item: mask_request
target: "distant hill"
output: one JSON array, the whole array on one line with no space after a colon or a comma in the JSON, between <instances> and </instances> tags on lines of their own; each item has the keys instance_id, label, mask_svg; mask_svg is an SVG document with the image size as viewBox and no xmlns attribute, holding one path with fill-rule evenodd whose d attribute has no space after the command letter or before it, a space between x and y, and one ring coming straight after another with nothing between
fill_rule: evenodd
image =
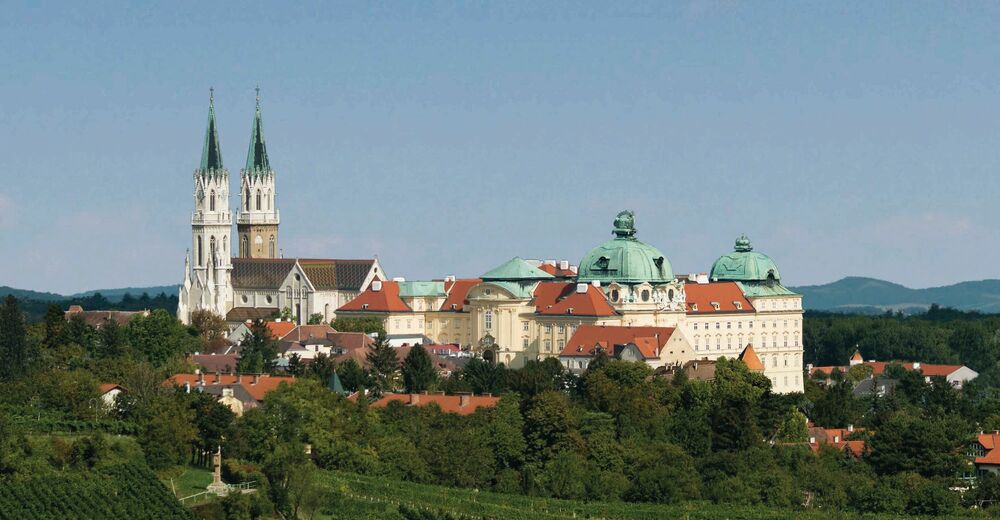
<instances>
[{"instance_id":1,"label":"distant hill","mask_svg":"<svg viewBox=\"0 0 1000 520\"><path fill-rule=\"evenodd\" d=\"M0 286L0 298L12 294L19 299L27 299L44 302L79 299L87 298L99 293L110 302L120 302L125 294L128 293L137 298L146 292L152 298L164 292L167 296L176 296L180 285L166 285L164 286L136 287L113 289L92 290L70 295L64 295L53 293L14 288L7 286Z\"/></svg>"},{"instance_id":2,"label":"distant hill","mask_svg":"<svg viewBox=\"0 0 1000 520\"><path fill-rule=\"evenodd\" d=\"M913 289L894 283L872 278L860 277L847 277L829 284L794 287L790 288L803 295L804 307L809 310L825 310L856 313L880 313L889 310L911 313L925 311L932 303L961 310L989 313L1000 313L1000 279L963 282L946 286L921 289Z\"/></svg>"}]
</instances>

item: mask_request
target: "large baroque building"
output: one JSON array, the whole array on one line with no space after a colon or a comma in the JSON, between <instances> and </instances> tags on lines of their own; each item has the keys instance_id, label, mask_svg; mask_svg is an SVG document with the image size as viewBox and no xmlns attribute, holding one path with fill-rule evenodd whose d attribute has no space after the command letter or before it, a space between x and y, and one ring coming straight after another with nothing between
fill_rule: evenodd
<instances>
[{"instance_id":1,"label":"large baroque building","mask_svg":"<svg viewBox=\"0 0 1000 520\"><path fill-rule=\"evenodd\" d=\"M179 293L178 318L189 324L191 313L197 310L209 310L235 325L249 319L268 318L287 309L297 323L305 323L311 315L319 314L325 322L334 319L336 309L358 296L373 281L386 279L377 259L358 260L282 258L278 244L280 218L277 203L276 176L267 154L258 95L245 167L240 171L239 200L237 219L237 244L232 239L233 222L229 194L229 173L223 164L214 107L214 95L210 100L209 113L200 166L194 172L194 210L192 216L192 244L185 261L184 279Z\"/></svg>"},{"instance_id":2,"label":"large baroque building","mask_svg":"<svg viewBox=\"0 0 1000 520\"><path fill-rule=\"evenodd\" d=\"M768 256L756 251L744 235L737 239L734 250L717 259L708 274L676 276L667 257L655 247L637 240L634 214L624 210L614 221L613 238L589 251L577 268L565 262L532 262L516 257L474 279L447 278L434 281L378 281L337 310L338 314L382 317L392 343L455 343L468 346L515 368L529 360L556 357L570 369L584 369L589 359L575 351L580 347L570 340L581 326L626 326L651 329L648 348L655 350L658 366L678 365L697 359L737 358L749 344L759 359L776 392L802 392L802 297L783 287L777 266Z\"/></svg>"}]
</instances>

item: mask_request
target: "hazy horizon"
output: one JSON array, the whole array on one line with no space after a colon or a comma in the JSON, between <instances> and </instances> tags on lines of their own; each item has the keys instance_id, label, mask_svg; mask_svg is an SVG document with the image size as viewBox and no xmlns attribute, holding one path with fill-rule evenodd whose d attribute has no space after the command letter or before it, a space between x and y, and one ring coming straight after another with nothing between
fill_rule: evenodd
<instances>
[{"instance_id":1,"label":"hazy horizon","mask_svg":"<svg viewBox=\"0 0 1000 520\"><path fill-rule=\"evenodd\" d=\"M664 251L676 273L703 272L745 232L758 250L773 256L787 286L824 284L848 276L867 276L918 288L1000 277L989 259L1000 255L1000 235L993 225L1000 139L999 6L916 2L811 4L691 1L686 3L465 5L432 2L415 5L337 3L308 7L279 4L179 3L149 7L115 3L9 4L1 21L5 76L0 79L0 136L6 161L0 197L0 285L69 294L89 289L179 284L189 243L193 172L200 159L210 87L214 87L223 158L235 187L246 156L256 84L260 83L264 131L277 182L282 223L279 244L285 256L355 258L378 256L389 275L417 279L478 275L514 256L578 262L589 249L611 238L611 223L619 209L635 210L638 238Z\"/></svg>"}]
</instances>

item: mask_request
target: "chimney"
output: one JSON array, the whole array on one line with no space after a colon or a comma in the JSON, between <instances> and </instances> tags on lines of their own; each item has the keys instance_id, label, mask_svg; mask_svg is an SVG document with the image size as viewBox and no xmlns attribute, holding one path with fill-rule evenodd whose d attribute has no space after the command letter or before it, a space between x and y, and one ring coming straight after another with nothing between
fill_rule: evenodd
<instances>
[{"instance_id":1,"label":"chimney","mask_svg":"<svg viewBox=\"0 0 1000 520\"><path fill-rule=\"evenodd\" d=\"M588 290L588 285L585 283L578 283L576 288L576 292L579 293L586 293Z\"/></svg>"},{"instance_id":2,"label":"chimney","mask_svg":"<svg viewBox=\"0 0 1000 520\"><path fill-rule=\"evenodd\" d=\"M241 373L237 373L236 376L236 382L237 384L241 384L242 382L242 375Z\"/></svg>"},{"instance_id":3,"label":"chimney","mask_svg":"<svg viewBox=\"0 0 1000 520\"><path fill-rule=\"evenodd\" d=\"M556 261L553 259L548 259L543 263L549 266L555 267L556 265Z\"/></svg>"},{"instance_id":4,"label":"chimney","mask_svg":"<svg viewBox=\"0 0 1000 520\"><path fill-rule=\"evenodd\" d=\"M470 399L471 396L467 394L461 394L459 397L459 404L460 408L463 408L469 405Z\"/></svg>"},{"instance_id":5,"label":"chimney","mask_svg":"<svg viewBox=\"0 0 1000 520\"><path fill-rule=\"evenodd\" d=\"M185 393L190 393L191 387L190 382L185 382Z\"/></svg>"},{"instance_id":6,"label":"chimney","mask_svg":"<svg viewBox=\"0 0 1000 520\"><path fill-rule=\"evenodd\" d=\"M840 442L840 438L837 434L836 436L835 434L833 442L835 443L839 443Z\"/></svg>"},{"instance_id":7,"label":"chimney","mask_svg":"<svg viewBox=\"0 0 1000 520\"><path fill-rule=\"evenodd\" d=\"M569 261L567 260L561 260L559 264L559 268L562 270L568 270L569 268Z\"/></svg>"},{"instance_id":8,"label":"chimney","mask_svg":"<svg viewBox=\"0 0 1000 520\"><path fill-rule=\"evenodd\" d=\"M914 362L913 361L912 366L914 370L919 370L921 367L921 363L919 362Z\"/></svg>"},{"instance_id":9,"label":"chimney","mask_svg":"<svg viewBox=\"0 0 1000 520\"><path fill-rule=\"evenodd\" d=\"M816 438L814 437L809 437L809 443L811 444L815 444L816 442Z\"/></svg>"},{"instance_id":10,"label":"chimney","mask_svg":"<svg viewBox=\"0 0 1000 520\"><path fill-rule=\"evenodd\" d=\"M574 265L570 265L569 269L573 274L577 274L578 272L578 266Z\"/></svg>"},{"instance_id":11,"label":"chimney","mask_svg":"<svg viewBox=\"0 0 1000 520\"><path fill-rule=\"evenodd\" d=\"M853 424L849 424L847 429L849 433L850 432L854 432L854 428Z\"/></svg>"},{"instance_id":12,"label":"chimney","mask_svg":"<svg viewBox=\"0 0 1000 520\"><path fill-rule=\"evenodd\" d=\"M252 385L256 385L258 384L260 375L258 374L254 374L253 377L252 381Z\"/></svg>"},{"instance_id":13,"label":"chimney","mask_svg":"<svg viewBox=\"0 0 1000 520\"><path fill-rule=\"evenodd\" d=\"M420 395L416 393L411 393L410 396L409 404L412 405L418 405L420 401Z\"/></svg>"},{"instance_id":14,"label":"chimney","mask_svg":"<svg viewBox=\"0 0 1000 520\"><path fill-rule=\"evenodd\" d=\"M205 386L205 382L204 373L200 371L198 373L198 382L199 386Z\"/></svg>"},{"instance_id":15,"label":"chimney","mask_svg":"<svg viewBox=\"0 0 1000 520\"><path fill-rule=\"evenodd\" d=\"M221 373L218 369L215 373L215 379L214 384L220 384L221 382Z\"/></svg>"},{"instance_id":16,"label":"chimney","mask_svg":"<svg viewBox=\"0 0 1000 520\"><path fill-rule=\"evenodd\" d=\"M590 283L595 287L600 288L601 286L601 282L598 280L594 280Z\"/></svg>"}]
</instances>

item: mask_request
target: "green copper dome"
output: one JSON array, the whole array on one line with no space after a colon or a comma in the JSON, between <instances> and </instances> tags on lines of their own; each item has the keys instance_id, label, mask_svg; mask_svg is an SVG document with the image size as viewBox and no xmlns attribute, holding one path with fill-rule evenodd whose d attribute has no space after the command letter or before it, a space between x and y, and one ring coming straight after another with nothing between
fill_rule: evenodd
<instances>
[{"instance_id":1,"label":"green copper dome","mask_svg":"<svg viewBox=\"0 0 1000 520\"><path fill-rule=\"evenodd\" d=\"M583 282L599 281L603 284L614 282L629 284L648 282L655 284L671 282L674 278L670 263L661 251L636 239L636 232L634 214L630 211L622 211L615 217L613 234L615 238L593 249L584 257L579 266L578 281Z\"/></svg>"},{"instance_id":2,"label":"green copper dome","mask_svg":"<svg viewBox=\"0 0 1000 520\"><path fill-rule=\"evenodd\" d=\"M741 235L735 242L734 252L721 256L713 265L711 270L710 279L714 281L780 281L780 275L776 265L771 258L764 254L754 251L749 239L745 235Z\"/></svg>"}]
</instances>

